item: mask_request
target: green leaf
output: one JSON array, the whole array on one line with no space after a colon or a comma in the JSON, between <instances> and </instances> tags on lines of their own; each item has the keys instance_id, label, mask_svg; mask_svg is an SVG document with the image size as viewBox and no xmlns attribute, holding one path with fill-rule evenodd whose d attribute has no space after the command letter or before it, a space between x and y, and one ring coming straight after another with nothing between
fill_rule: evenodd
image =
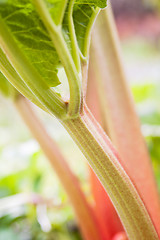
<instances>
[{"instance_id":1,"label":"green leaf","mask_svg":"<svg viewBox=\"0 0 160 240\"><path fill-rule=\"evenodd\" d=\"M59 80L57 76L58 69L62 63L59 58L48 34L33 5L31 1L25 0L0 0L0 13L16 39L18 44L21 48L30 61L35 67L38 71L45 79L49 86L53 87L60 84ZM84 56L85 50L85 46L86 38L88 38L88 32L91 24L90 23L92 20L92 16L95 12L96 7L104 8L106 5L106 1L102 0L98 1L88 0L77 0L74 5L73 14L75 29L79 47ZM65 14L62 27L64 32L65 39L72 52L70 41L70 34L68 28L68 22L67 18L68 14L66 6L66 0L47 0L46 3L53 20L57 24L62 22L63 15Z\"/></svg>"},{"instance_id":2,"label":"green leaf","mask_svg":"<svg viewBox=\"0 0 160 240\"><path fill-rule=\"evenodd\" d=\"M0 91L6 96L8 96L9 92L9 86L8 82L1 72L0 73Z\"/></svg>"},{"instance_id":3,"label":"green leaf","mask_svg":"<svg viewBox=\"0 0 160 240\"><path fill-rule=\"evenodd\" d=\"M90 33L94 20L98 13L97 8L93 6L95 5L85 4L75 4L73 13L73 17L75 29L76 34L79 47L80 51L81 51L82 55L86 57L88 53L88 48L90 37Z\"/></svg>"},{"instance_id":4,"label":"green leaf","mask_svg":"<svg viewBox=\"0 0 160 240\"><path fill-rule=\"evenodd\" d=\"M105 0L76 0L76 3L81 4L86 4L90 5L88 4L93 5L100 8L105 8L107 5L107 1Z\"/></svg>"},{"instance_id":5,"label":"green leaf","mask_svg":"<svg viewBox=\"0 0 160 240\"><path fill-rule=\"evenodd\" d=\"M46 3L48 8L53 20L57 25L62 23L64 12L66 8L67 0L47 0Z\"/></svg>"},{"instance_id":6,"label":"green leaf","mask_svg":"<svg viewBox=\"0 0 160 240\"><path fill-rule=\"evenodd\" d=\"M0 71L0 91L3 95L7 97L11 97L12 93L13 95L14 89L8 81Z\"/></svg>"},{"instance_id":7,"label":"green leaf","mask_svg":"<svg viewBox=\"0 0 160 240\"><path fill-rule=\"evenodd\" d=\"M60 64L60 61L55 50L47 32L40 19L33 6L30 1L24 0L18 0L14 1L10 0L0 1L0 13L15 38L17 43L29 60L38 71L41 75L51 87L60 84L57 75L58 68Z\"/></svg>"}]
</instances>

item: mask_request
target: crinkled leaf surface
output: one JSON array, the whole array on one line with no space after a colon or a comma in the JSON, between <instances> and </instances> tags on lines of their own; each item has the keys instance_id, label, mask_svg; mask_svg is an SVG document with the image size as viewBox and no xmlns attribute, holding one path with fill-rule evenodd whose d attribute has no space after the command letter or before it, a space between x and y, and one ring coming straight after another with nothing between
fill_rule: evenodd
<instances>
[{"instance_id":1,"label":"crinkled leaf surface","mask_svg":"<svg viewBox=\"0 0 160 240\"><path fill-rule=\"evenodd\" d=\"M46 81L50 87L57 86L60 82L57 75L58 70L61 65L61 62L59 58L48 33L41 20L40 19L34 6L30 0L0 0L0 14L3 19L12 33L18 44L21 49L28 59ZM87 35L92 15L97 7L101 7L102 8L106 6L106 0L75 0L73 8L73 14L75 30L78 43L80 49L83 55L84 49L84 44L89 35ZM68 5L71 1L63 0L45 0L49 11L55 24L61 24L64 34L65 39L69 48L72 52L70 41L70 34L68 26L68 16L72 13L68 11Z\"/></svg>"},{"instance_id":2,"label":"crinkled leaf surface","mask_svg":"<svg viewBox=\"0 0 160 240\"><path fill-rule=\"evenodd\" d=\"M0 0L0 12L7 25L16 39L18 44L28 58L31 63L35 66L38 71L45 79L51 86L55 86L59 84L59 81L57 77L57 71L56 69L59 64L59 60L55 50L49 37L48 34L38 16L33 6L30 1L26 0L10 0L4 1Z\"/></svg>"},{"instance_id":3,"label":"crinkled leaf surface","mask_svg":"<svg viewBox=\"0 0 160 240\"><path fill-rule=\"evenodd\" d=\"M93 14L95 16L97 12L97 7L93 6L95 5L85 4L80 4L76 3L74 7L73 15L75 30L77 38L78 43L80 50L85 57L86 53L85 55L86 48L85 50L86 46L85 45L86 43L89 39L88 33L90 32L90 28L91 28L93 24L92 21L93 21L92 18Z\"/></svg>"},{"instance_id":4,"label":"crinkled leaf surface","mask_svg":"<svg viewBox=\"0 0 160 240\"><path fill-rule=\"evenodd\" d=\"M105 8L106 6L107 1L105 0L76 0L76 3L82 4L86 4L93 5L100 8Z\"/></svg>"}]
</instances>

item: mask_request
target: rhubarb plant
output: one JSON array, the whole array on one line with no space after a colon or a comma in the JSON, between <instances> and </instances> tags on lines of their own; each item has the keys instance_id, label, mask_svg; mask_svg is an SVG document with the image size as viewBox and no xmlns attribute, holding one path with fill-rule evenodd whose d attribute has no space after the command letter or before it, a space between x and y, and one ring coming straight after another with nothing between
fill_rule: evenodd
<instances>
[{"instance_id":1,"label":"rhubarb plant","mask_svg":"<svg viewBox=\"0 0 160 240\"><path fill-rule=\"evenodd\" d=\"M45 111L57 117L78 145L101 182L111 199L117 211L128 236L130 240L148 239L152 240L159 239L157 232L143 201L139 195L130 178L122 167L120 157L105 133L87 108L85 101L85 90L87 78L87 71L90 37L91 29L95 19L101 8L106 7L106 0L78 0L74 1L34 0L30 1L24 0L18 0L14 1L10 0L0 0L0 70L7 79L25 96ZM58 84L63 83L66 78L69 86L69 99L65 100L55 88ZM63 72L63 76L58 73Z\"/></svg>"}]
</instances>

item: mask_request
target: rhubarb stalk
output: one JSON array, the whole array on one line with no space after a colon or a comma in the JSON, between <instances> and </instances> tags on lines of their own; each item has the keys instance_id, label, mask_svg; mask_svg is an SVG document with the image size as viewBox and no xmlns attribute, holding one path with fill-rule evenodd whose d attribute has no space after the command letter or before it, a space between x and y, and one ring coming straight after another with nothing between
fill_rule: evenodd
<instances>
[{"instance_id":1,"label":"rhubarb stalk","mask_svg":"<svg viewBox=\"0 0 160 240\"><path fill-rule=\"evenodd\" d=\"M132 96L125 77L122 58L121 56L120 45L110 5L106 10L102 11L95 27L93 38L91 56L91 62L95 78L97 79L97 87L99 90L101 106L103 117L103 127L107 130L121 157L120 162L131 179L143 201L155 226L160 238L160 206L158 194L148 152L141 132L138 118L136 114Z\"/></svg>"},{"instance_id":2,"label":"rhubarb stalk","mask_svg":"<svg viewBox=\"0 0 160 240\"><path fill-rule=\"evenodd\" d=\"M86 240L107 240L107 232L104 233L100 226L96 216L93 210L89 204L84 194L81 189L80 184L76 176L73 174L55 142L53 140L48 134L45 129L43 125L33 111L27 99L20 95L15 99L14 104L20 115L35 138L39 144L45 155L48 159L51 165L58 176L63 186L69 197L75 212L82 234Z\"/></svg>"},{"instance_id":3,"label":"rhubarb stalk","mask_svg":"<svg viewBox=\"0 0 160 240\"><path fill-rule=\"evenodd\" d=\"M111 240L113 236L119 232L123 231L123 228L119 218L111 201L108 195L97 177L94 172L90 168L90 178L91 188L95 203L95 209L98 215L103 223L104 226L108 228L110 238ZM106 131L105 119L103 119L103 109L101 104L100 103L100 97L104 95L99 95L99 94L95 78L96 77L92 68L92 58L89 67L88 75L89 75L88 79L87 96L87 103L89 108L96 119Z\"/></svg>"},{"instance_id":4,"label":"rhubarb stalk","mask_svg":"<svg viewBox=\"0 0 160 240\"><path fill-rule=\"evenodd\" d=\"M129 239L140 239L144 240L148 239L158 240L158 236L153 226L149 216L137 192L129 178L120 164L121 160L120 160L116 151L112 145L109 139L88 109L85 104L83 111L79 117L62 121L63 126L65 127L79 147L87 159L92 168L97 175L102 184L106 190L112 201L117 211L126 231L128 235Z\"/></svg>"}]
</instances>

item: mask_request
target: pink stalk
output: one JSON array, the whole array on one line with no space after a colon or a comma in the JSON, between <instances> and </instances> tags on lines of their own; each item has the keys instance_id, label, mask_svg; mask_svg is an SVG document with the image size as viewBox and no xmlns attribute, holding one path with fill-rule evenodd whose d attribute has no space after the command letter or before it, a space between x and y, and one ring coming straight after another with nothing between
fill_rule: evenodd
<instances>
[{"instance_id":1,"label":"pink stalk","mask_svg":"<svg viewBox=\"0 0 160 240\"><path fill-rule=\"evenodd\" d=\"M127 236L126 236L125 232L121 232L117 234L116 234L112 240L128 240Z\"/></svg>"},{"instance_id":2,"label":"pink stalk","mask_svg":"<svg viewBox=\"0 0 160 240\"><path fill-rule=\"evenodd\" d=\"M99 180L91 168L90 171L90 176L92 192L94 197L95 203L95 209L104 226L108 228L110 239L117 233L124 230L123 229L123 228L119 218L111 201ZM101 107L99 96L97 91L96 84L95 76L93 73L92 68L93 67L89 66L88 89L87 87L87 103L89 108L96 119L102 126L102 127L106 129L104 124L103 113L101 115L101 111L100 107Z\"/></svg>"},{"instance_id":3,"label":"pink stalk","mask_svg":"<svg viewBox=\"0 0 160 240\"><path fill-rule=\"evenodd\" d=\"M14 103L22 118L39 144L48 160L58 176L63 186L69 197L73 207L84 239L89 240L108 240L107 235L107 231L104 233L101 227L93 210L87 201L85 196L81 190L79 181L70 169L66 161L62 155L58 147L51 137L48 134L42 124L33 111L29 103L23 96L19 96Z\"/></svg>"},{"instance_id":4,"label":"pink stalk","mask_svg":"<svg viewBox=\"0 0 160 240\"><path fill-rule=\"evenodd\" d=\"M110 7L107 10L103 11L100 15L94 31L92 54L91 60L93 71L96 76L97 82L97 87L101 96L101 104L103 107L103 118L107 127L109 134L121 157L120 161L122 165L134 184L144 204L147 209L152 220L160 237L160 205L158 193L154 177L148 152L141 132L138 118L135 109L132 96L127 84L126 78L124 73L122 61L119 41L112 13Z\"/></svg>"}]
</instances>

